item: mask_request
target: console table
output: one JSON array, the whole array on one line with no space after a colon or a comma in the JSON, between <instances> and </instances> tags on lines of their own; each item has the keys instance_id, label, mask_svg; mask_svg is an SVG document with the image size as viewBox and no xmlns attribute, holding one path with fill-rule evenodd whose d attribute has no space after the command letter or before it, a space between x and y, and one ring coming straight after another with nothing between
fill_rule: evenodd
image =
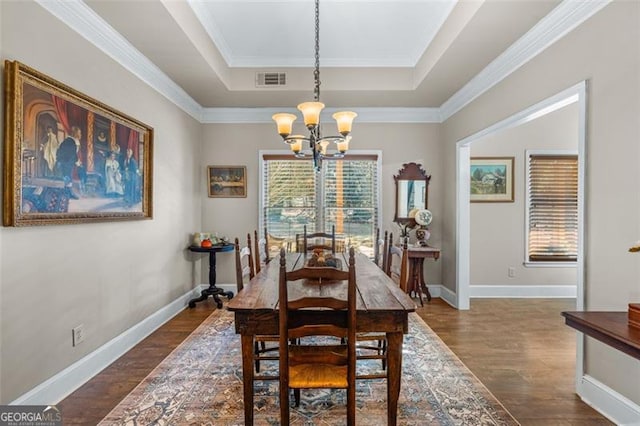
<instances>
[{"instance_id":1,"label":"console table","mask_svg":"<svg viewBox=\"0 0 640 426\"><path fill-rule=\"evenodd\" d=\"M221 252L231 252L234 248L234 244L217 244L210 247L190 246L188 249L193 252L204 253L209 253L209 287L203 290L202 291L200 296L189 301L188 305L190 308L194 308L196 303L202 301L206 300L209 295L213 297L218 309L222 308L223 304L219 297L221 295L229 299L233 299L233 292L230 291L226 292L222 289L216 287L216 253Z\"/></svg>"},{"instance_id":2,"label":"console table","mask_svg":"<svg viewBox=\"0 0 640 426\"><path fill-rule=\"evenodd\" d=\"M440 249L433 247L413 246L415 247L408 247L409 273L406 291L409 295L413 292L419 296L421 306L423 306L422 294L422 290L426 292L427 301L431 301L431 296L425 281L424 278L424 259L429 258L436 260L438 260L440 253Z\"/></svg>"},{"instance_id":3,"label":"console table","mask_svg":"<svg viewBox=\"0 0 640 426\"><path fill-rule=\"evenodd\" d=\"M621 351L637 359L640 359L640 329L628 325L628 312L561 312L565 319L565 324L581 332Z\"/></svg>"}]
</instances>

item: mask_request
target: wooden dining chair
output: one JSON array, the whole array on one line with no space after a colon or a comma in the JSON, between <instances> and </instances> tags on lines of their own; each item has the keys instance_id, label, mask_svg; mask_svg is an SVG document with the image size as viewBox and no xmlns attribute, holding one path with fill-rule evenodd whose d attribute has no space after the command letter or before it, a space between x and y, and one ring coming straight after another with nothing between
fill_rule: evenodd
<instances>
[{"instance_id":1,"label":"wooden dining chair","mask_svg":"<svg viewBox=\"0 0 640 426\"><path fill-rule=\"evenodd\" d=\"M256 335L254 341L254 351L253 356L255 371L254 380L277 380L278 375L259 375L261 367L261 361L277 361L278 341L278 335ZM235 237L235 253L236 273L237 291L239 292L243 289L245 280L251 279L255 276L250 234L247 234L247 245L241 248L239 243L239 239Z\"/></svg>"},{"instance_id":2,"label":"wooden dining chair","mask_svg":"<svg viewBox=\"0 0 640 426\"><path fill-rule=\"evenodd\" d=\"M385 231L384 236L383 242L382 255L381 253L382 259L381 264L379 264L380 268L386 273L387 269L388 259L388 255L389 239L393 239L393 234L388 232L389 231Z\"/></svg>"},{"instance_id":3,"label":"wooden dining chair","mask_svg":"<svg viewBox=\"0 0 640 426\"><path fill-rule=\"evenodd\" d=\"M375 235L373 246L374 250L374 256L373 260L375 264L379 266L380 257L381 249L380 251L381 246L380 241L381 243L380 236L380 230L377 226L376 228Z\"/></svg>"},{"instance_id":4,"label":"wooden dining chair","mask_svg":"<svg viewBox=\"0 0 640 426\"><path fill-rule=\"evenodd\" d=\"M385 231L384 252L385 254L383 264L385 273L397 283L401 289L406 290L408 275L408 249L406 241L403 248L392 245L393 234ZM372 351L374 352L364 352L358 355L358 359L381 359L382 363L382 371L386 370L387 358L387 343L385 333L357 333L358 349ZM364 376L358 376L358 378L383 378L387 375L378 373L374 373Z\"/></svg>"},{"instance_id":5,"label":"wooden dining chair","mask_svg":"<svg viewBox=\"0 0 640 426\"><path fill-rule=\"evenodd\" d=\"M266 265L270 260L268 240L268 234L265 226L264 234L264 238L258 239L258 231L254 229L254 239L255 249L254 251L256 259L255 260L255 274L259 273L262 266Z\"/></svg>"},{"instance_id":6,"label":"wooden dining chair","mask_svg":"<svg viewBox=\"0 0 640 426\"><path fill-rule=\"evenodd\" d=\"M315 249L319 249L328 250L335 255L336 251L335 226L336 225L332 226L332 233L320 232L312 233L308 234L307 231L306 225L304 226L303 243L303 252L309 252Z\"/></svg>"},{"instance_id":7,"label":"wooden dining chair","mask_svg":"<svg viewBox=\"0 0 640 426\"><path fill-rule=\"evenodd\" d=\"M281 249L279 279L280 387L281 425L289 425L289 392L293 388L296 405L300 404L300 390L323 388L346 389L347 395L347 425L355 425L356 333L356 293L354 248L349 249L348 272L329 267L304 267L291 271L286 270L285 252ZM320 297L305 295L305 286L319 282L335 282L327 285L327 296ZM344 343L337 343L333 340L323 341L322 336L331 336L343 339ZM297 344L290 344L291 340L311 336L315 338L299 340ZM316 314L309 316L308 309L319 309ZM335 287L346 287L346 292Z\"/></svg>"},{"instance_id":8,"label":"wooden dining chair","mask_svg":"<svg viewBox=\"0 0 640 426\"><path fill-rule=\"evenodd\" d=\"M397 283L400 288L406 291L408 276L408 248L406 239L402 247L400 247L389 243L388 252L388 265L386 273L391 278Z\"/></svg>"}]
</instances>

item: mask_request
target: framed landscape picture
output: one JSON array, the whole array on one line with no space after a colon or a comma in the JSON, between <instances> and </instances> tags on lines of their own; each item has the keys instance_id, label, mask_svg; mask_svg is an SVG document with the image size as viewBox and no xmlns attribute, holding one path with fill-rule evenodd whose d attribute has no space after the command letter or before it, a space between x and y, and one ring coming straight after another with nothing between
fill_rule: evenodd
<instances>
[{"instance_id":1,"label":"framed landscape picture","mask_svg":"<svg viewBox=\"0 0 640 426\"><path fill-rule=\"evenodd\" d=\"M152 218L152 195L153 129L140 122L21 63L7 60L4 69L5 93L5 119L3 161L3 226L25 226L78 223L97 221L148 219Z\"/></svg>"},{"instance_id":2,"label":"framed landscape picture","mask_svg":"<svg viewBox=\"0 0 640 426\"><path fill-rule=\"evenodd\" d=\"M208 166L208 195L212 198L222 198L247 197L246 170L246 166Z\"/></svg>"},{"instance_id":3,"label":"framed landscape picture","mask_svg":"<svg viewBox=\"0 0 640 426\"><path fill-rule=\"evenodd\" d=\"M471 157L470 162L470 202L514 202L514 157Z\"/></svg>"}]
</instances>

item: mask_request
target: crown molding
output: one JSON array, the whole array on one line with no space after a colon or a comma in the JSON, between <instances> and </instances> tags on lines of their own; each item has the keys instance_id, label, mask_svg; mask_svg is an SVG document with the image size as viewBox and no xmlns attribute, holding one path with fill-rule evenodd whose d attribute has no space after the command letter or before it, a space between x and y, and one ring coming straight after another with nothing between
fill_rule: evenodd
<instances>
[{"instance_id":1,"label":"crown molding","mask_svg":"<svg viewBox=\"0 0 640 426\"><path fill-rule=\"evenodd\" d=\"M201 119L202 107L181 88L145 56L141 54L138 50L94 11L81 0L68 0L64 1L46 0L36 0L41 6L129 71L168 99L188 114L197 120Z\"/></svg>"},{"instance_id":2,"label":"crown molding","mask_svg":"<svg viewBox=\"0 0 640 426\"><path fill-rule=\"evenodd\" d=\"M438 108L395 108L373 107L352 108L359 113L358 121L373 123L440 123L446 120L575 28L606 6L612 0L565 0L550 13ZM204 108L199 104L81 0L56 1L52 0L35 0L43 7L67 25L188 114L201 123L270 123L272 114L283 110L271 108ZM330 114L333 110L327 109L325 114Z\"/></svg>"},{"instance_id":3,"label":"crown molding","mask_svg":"<svg viewBox=\"0 0 640 426\"><path fill-rule=\"evenodd\" d=\"M349 107L347 108L327 108L322 111L321 120L329 122L333 113L343 110L351 110L358 113L357 121L361 123L442 123L439 108L407 108ZM200 123L215 124L260 123L273 123L272 114L285 112L295 114L299 112L294 108L204 108Z\"/></svg>"},{"instance_id":4,"label":"crown molding","mask_svg":"<svg viewBox=\"0 0 640 426\"><path fill-rule=\"evenodd\" d=\"M522 66L606 6L612 0L587 0L583 1L565 0L493 61L450 98L442 104L440 108L443 120L446 120Z\"/></svg>"}]
</instances>

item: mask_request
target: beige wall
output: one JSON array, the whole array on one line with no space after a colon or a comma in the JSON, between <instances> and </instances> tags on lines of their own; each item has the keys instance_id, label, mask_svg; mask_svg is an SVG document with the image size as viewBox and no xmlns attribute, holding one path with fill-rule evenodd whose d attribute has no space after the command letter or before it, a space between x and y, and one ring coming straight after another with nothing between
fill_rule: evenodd
<instances>
[{"instance_id":1,"label":"beige wall","mask_svg":"<svg viewBox=\"0 0 640 426\"><path fill-rule=\"evenodd\" d=\"M588 105L586 183L585 307L590 310L626 310L629 302L640 300L640 257L627 252L628 247L640 237L640 193L638 186L640 175L638 164L640 157L640 57L640 3L616 0L444 123L443 134L446 144L444 159L447 180L455 181L455 142L585 79L588 83ZM618 351L588 339L586 351L586 373L635 402L640 404L640 363ZM445 223L443 246L445 253L443 282L451 288L455 288L455 221ZM444 215L455 218L455 195L445 191Z\"/></svg>"},{"instance_id":2,"label":"beige wall","mask_svg":"<svg viewBox=\"0 0 640 426\"><path fill-rule=\"evenodd\" d=\"M525 258L526 162L526 150L578 150L578 107L575 103L529 122L488 136L472 143L471 148L471 156L488 157L514 157L514 203L471 203L470 214L471 220L470 285L576 285L576 267L524 267ZM515 277L508 277L508 267L515 267Z\"/></svg>"},{"instance_id":3,"label":"beige wall","mask_svg":"<svg viewBox=\"0 0 640 426\"><path fill-rule=\"evenodd\" d=\"M259 150L288 150L277 133L273 124L212 124L204 126L202 161L199 167L204 180L207 165L246 165L248 177L247 198L207 198L203 202L203 228L207 231L216 231L232 239L236 237L243 239L247 232L251 232L258 227L259 183ZM435 216L431 227L432 233L430 244L439 247L441 236L440 227L444 220L441 213L442 193L445 183L441 177L443 172L440 160L442 147L438 124L379 124L357 123L357 118L354 126L353 139L350 145L351 150L382 150L382 229L398 234L399 228L393 223L395 198L395 186L393 178L406 162L418 162L432 177L429 189L429 207ZM225 254L218 257L218 283L235 283L233 272L233 255ZM440 263L426 262L426 277L431 284L441 283ZM206 188L202 191L206 196Z\"/></svg>"},{"instance_id":4,"label":"beige wall","mask_svg":"<svg viewBox=\"0 0 640 426\"><path fill-rule=\"evenodd\" d=\"M155 131L154 158L154 220L21 228L0 228L0 358L0 404L8 403L49 378L187 292L201 279L194 267L193 258L185 252L189 231L200 228L203 179L198 172L201 135L201 125L94 47L35 3L1 1L0 5L1 17L1 59L18 60L153 127ZM81 323L85 326L86 340L75 348L71 343L71 329Z\"/></svg>"}]
</instances>

